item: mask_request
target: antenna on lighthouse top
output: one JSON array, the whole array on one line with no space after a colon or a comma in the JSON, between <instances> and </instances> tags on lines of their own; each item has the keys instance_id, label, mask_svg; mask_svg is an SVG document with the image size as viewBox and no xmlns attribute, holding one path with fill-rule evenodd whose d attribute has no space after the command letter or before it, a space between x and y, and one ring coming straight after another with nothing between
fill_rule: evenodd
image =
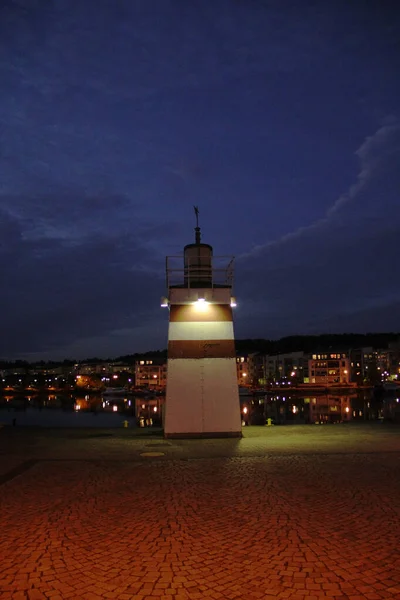
<instances>
[{"instance_id":1,"label":"antenna on lighthouse top","mask_svg":"<svg viewBox=\"0 0 400 600\"><path fill-rule=\"evenodd\" d=\"M198 206L194 206L194 210L196 218L195 238L195 242L196 244L200 244L201 240L201 236L199 224L199 220L198 216L199 214L199 210Z\"/></svg>"}]
</instances>

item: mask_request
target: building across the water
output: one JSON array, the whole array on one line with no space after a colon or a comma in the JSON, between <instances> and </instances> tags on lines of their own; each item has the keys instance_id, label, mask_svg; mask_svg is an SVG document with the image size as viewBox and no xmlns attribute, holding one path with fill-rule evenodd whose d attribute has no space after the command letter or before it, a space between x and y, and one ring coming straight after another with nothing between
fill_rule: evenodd
<instances>
[{"instance_id":1,"label":"building across the water","mask_svg":"<svg viewBox=\"0 0 400 600\"><path fill-rule=\"evenodd\" d=\"M309 378L309 382L312 384L326 386L350 384L350 360L348 354L341 352L331 352L329 353L324 353L312 354L308 362Z\"/></svg>"},{"instance_id":2,"label":"building across the water","mask_svg":"<svg viewBox=\"0 0 400 600\"><path fill-rule=\"evenodd\" d=\"M135 387L152 388L159 390L165 389L167 378L167 360L162 358L147 358L140 359L135 362Z\"/></svg>"}]
</instances>

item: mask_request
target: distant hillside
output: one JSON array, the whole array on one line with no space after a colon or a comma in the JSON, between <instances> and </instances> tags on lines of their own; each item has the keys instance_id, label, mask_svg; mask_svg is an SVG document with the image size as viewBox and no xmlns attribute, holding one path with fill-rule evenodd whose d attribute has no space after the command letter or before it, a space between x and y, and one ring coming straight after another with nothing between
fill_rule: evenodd
<instances>
[{"instance_id":1,"label":"distant hillside","mask_svg":"<svg viewBox=\"0 0 400 600\"><path fill-rule=\"evenodd\" d=\"M377 349L387 349L390 342L400 341L400 333L394 333L340 334L324 334L312 336L291 336L282 338L278 340L252 339L235 340L237 354L248 354L256 352L267 354L281 354L299 351L310 352L317 352L325 350L347 350L351 348L370 347ZM71 366L75 363L98 363L115 361L130 364L144 357L167 358L167 349L139 353L125 355L112 359L89 358L82 360L66 360L57 362L53 361L41 361L32 364L53 367L59 365ZM21 367L28 368L31 364L23 360L11 361L2 360L0 364L0 368Z\"/></svg>"},{"instance_id":2,"label":"distant hillside","mask_svg":"<svg viewBox=\"0 0 400 600\"><path fill-rule=\"evenodd\" d=\"M324 334L313 336L291 336L282 338L278 340L252 339L236 340L236 349L238 354L246 354L254 352L259 352L267 354L281 354L299 351L310 352L316 352L331 349L341 349L346 350L350 348L369 347L376 349L386 349L389 343L400 340L400 333L378 333L356 334L348 333L350 334Z\"/></svg>"}]
</instances>

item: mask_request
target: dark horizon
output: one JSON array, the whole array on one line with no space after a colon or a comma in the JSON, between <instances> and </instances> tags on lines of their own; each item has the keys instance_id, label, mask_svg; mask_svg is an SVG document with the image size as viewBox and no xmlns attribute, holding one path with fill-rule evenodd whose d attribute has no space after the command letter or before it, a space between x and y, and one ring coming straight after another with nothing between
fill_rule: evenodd
<instances>
[{"instance_id":1,"label":"dark horizon","mask_svg":"<svg viewBox=\"0 0 400 600\"><path fill-rule=\"evenodd\" d=\"M275 340L260 338L254 338L234 339L238 354L243 353L257 352L255 348L260 347L281 349L281 352L273 353L287 353L301 351L308 352L332 349L340 349L364 347L372 347L376 349L386 349L389 343L400 343L400 332L382 332L374 333L368 332L364 334L351 333L333 334L324 333L315 335L295 336L288 336ZM30 361L23 359L9 359L0 357L0 365L22 363L34 365L42 362L58 364L64 362L83 362L90 361L111 362L133 357L167 355L167 347L143 352L139 352L103 357L94 355L78 359L68 357L58 360L44 360Z\"/></svg>"}]
</instances>

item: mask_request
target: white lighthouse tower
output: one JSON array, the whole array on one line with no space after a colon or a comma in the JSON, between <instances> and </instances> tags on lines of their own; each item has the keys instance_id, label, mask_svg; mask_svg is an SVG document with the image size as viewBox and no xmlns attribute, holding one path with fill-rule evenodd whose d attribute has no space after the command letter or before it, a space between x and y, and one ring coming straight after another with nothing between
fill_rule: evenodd
<instances>
[{"instance_id":1,"label":"white lighthouse tower","mask_svg":"<svg viewBox=\"0 0 400 600\"><path fill-rule=\"evenodd\" d=\"M232 309L236 304L232 295L233 275L233 257L214 257L211 245L202 243L198 219L198 210L195 206L196 220L195 243L184 246L184 257L167 257L167 285L168 295L161 303L169 308L168 363L166 397L164 416L164 437L241 437L241 420L237 378Z\"/></svg>"}]
</instances>

